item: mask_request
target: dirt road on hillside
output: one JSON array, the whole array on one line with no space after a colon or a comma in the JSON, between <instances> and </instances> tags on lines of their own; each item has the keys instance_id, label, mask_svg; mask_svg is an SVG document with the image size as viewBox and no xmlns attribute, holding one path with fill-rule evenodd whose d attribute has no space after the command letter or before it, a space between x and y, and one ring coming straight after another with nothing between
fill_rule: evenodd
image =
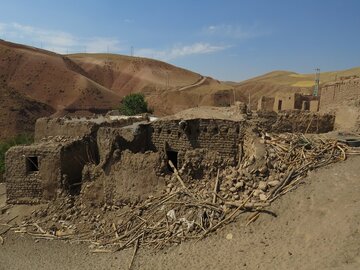
<instances>
[{"instance_id":1,"label":"dirt road on hillside","mask_svg":"<svg viewBox=\"0 0 360 270\"><path fill-rule=\"evenodd\" d=\"M156 252L148 249L140 250L136 258L132 269L289 269L360 269L360 183L359 179L360 171L360 157L358 156L318 170L310 174L305 183L296 190L275 201L269 209L274 215L262 214L258 220L247 228L244 224L246 216L243 216L234 223L227 226L208 238L198 242L189 242L167 249ZM127 269L132 254L132 250L111 254L89 254L88 243L71 244L63 242L41 240L37 242L28 237L22 237L18 234L8 233L3 235L5 242L0 248L0 270L27 269ZM4 213L0 218L0 224L9 216ZM5 228L1 226L0 233Z\"/></svg>"}]
</instances>

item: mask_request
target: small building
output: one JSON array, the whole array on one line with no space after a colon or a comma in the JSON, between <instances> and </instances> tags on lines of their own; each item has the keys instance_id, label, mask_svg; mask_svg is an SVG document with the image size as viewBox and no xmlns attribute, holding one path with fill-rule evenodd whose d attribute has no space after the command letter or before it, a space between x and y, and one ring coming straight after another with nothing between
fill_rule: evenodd
<instances>
[{"instance_id":1,"label":"small building","mask_svg":"<svg viewBox=\"0 0 360 270\"><path fill-rule=\"evenodd\" d=\"M273 97L267 97L263 96L259 99L258 104L258 110L269 111L273 111L278 112L288 110L296 110L316 112L319 110L319 97L314 96L310 95L306 95L299 93L278 93Z\"/></svg>"},{"instance_id":2,"label":"small building","mask_svg":"<svg viewBox=\"0 0 360 270\"><path fill-rule=\"evenodd\" d=\"M46 141L26 146L16 146L9 149L6 154L6 173L5 173L8 201L26 202L35 199L44 199L48 200L54 198L58 189L65 189L70 192L74 191L78 188L81 181L81 172L84 165L89 162L97 162L96 148L96 143L91 141L91 137L71 138L59 136Z\"/></svg>"},{"instance_id":3,"label":"small building","mask_svg":"<svg viewBox=\"0 0 360 270\"><path fill-rule=\"evenodd\" d=\"M5 177L8 201L13 202L23 202L21 201L48 199L54 198L59 189L70 193L75 192L79 189L82 176L82 170L85 164L90 162L96 164L98 163L98 153L96 139L97 130L103 126L119 127L140 121L144 121L146 117L119 117L112 120L109 117L97 116L93 118L41 118L37 120L35 127L35 143L30 145L12 147L6 152L5 161L6 168L5 173Z\"/></svg>"},{"instance_id":4,"label":"small building","mask_svg":"<svg viewBox=\"0 0 360 270\"><path fill-rule=\"evenodd\" d=\"M295 110L310 111L314 112L318 111L319 107L319 97L314 96L310 95L306 95L298 93L278 93L275 97L273 110L277 112L279 111L286 110Z\"/></svg>"}]
</instances>

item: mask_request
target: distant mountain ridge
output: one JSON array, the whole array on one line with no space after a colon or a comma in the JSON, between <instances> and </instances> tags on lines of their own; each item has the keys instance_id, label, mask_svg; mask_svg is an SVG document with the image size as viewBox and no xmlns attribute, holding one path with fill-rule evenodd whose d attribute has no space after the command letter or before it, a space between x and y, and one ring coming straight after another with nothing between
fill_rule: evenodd
<instances>
[{"instance_id":1,"label":"distant mountain ridge","mask_svg":"<svg viewBox=\"0 0 360 270\"><path fill-rule=\"evenodd\" d=\"M216 98L218 93L231 96L233 103L233 96L238 101L248 102L250 96L252 107L256 107L257 100L263 95L273 95L280 91L294 91L311 92L314 80L314 74L302 74L286 71L275 71L241 82L221 82L212 78L163 62L151 59L112 54L78 54L62 55L33 47L0 40L0 89L3 99L0 120L1 125L6 132L2 132L1 138L8 137L20 132L32 130L27 126L24 130L16 123L25 122L38 116L51 115L59 116L70 113L101 113L118 107L122 97L130 93L139 92L144 94L150 106L158 116L173 114L185 109L201 106L218 106ZM5 117L12 111L12 104L27 104L34 102L37 113L33 115L11 114L14 119L7 124ZM341 76L360 75L360 67L342 71L321 73L320 82L327 82ZM9 88L13 94L9 95Z\"/></svg>"}]
</instances>

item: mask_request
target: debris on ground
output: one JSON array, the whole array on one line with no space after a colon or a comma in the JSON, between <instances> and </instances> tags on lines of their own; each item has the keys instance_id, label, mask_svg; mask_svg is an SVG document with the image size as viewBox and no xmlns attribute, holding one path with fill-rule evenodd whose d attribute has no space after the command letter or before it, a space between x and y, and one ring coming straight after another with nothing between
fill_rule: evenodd
<instances>
[{"instance_id":1,"label":"debris on ground","mask_svg":"<svg viewBox=\"0 0 360 270\"><path fill-rule=\"evenodd\" d=\"M169 164L173 170L173 176L167 179L167 185L162 194L158 196L150 196L145 200L122 205L96 205L83 200L81 195L75 196L64 195L40 210L34 211L30 217L17 226L9 228L17 233L28 234L37 239L44 239L53 240L57 239L75 242L88 242L92 252L112 252L134 247L134 255L138 248L147 246L158 249L178 244L189 239L200 240L227 224L237 219L241 214L251 213L247 219L246 225L252 224L273 201L298 187L309 171L346 159L349 155L360 154L360 151L336 140L314 135L292 134L283 134L275 135L264 133L259 141L265 148L262 158L250 151L242 156L237 167L228 167L221 171L219 169L215 179L205 179L185 182L179 172L169 160Z\"/></svg>"}]
</instances>

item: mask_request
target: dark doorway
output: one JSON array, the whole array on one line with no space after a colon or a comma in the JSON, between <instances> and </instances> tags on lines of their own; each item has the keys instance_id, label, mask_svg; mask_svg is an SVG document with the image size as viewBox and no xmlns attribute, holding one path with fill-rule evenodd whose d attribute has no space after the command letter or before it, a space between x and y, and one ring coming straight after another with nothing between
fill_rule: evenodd
<instances>
[{"instance_id":1,"label":"dark doorway","mask_svg":"<svg viewBox=\"0 0 360 270\"><path fill-rule=\"evenodd\" d=\"M303 110L308 111L310 110L310 102L308 101L303 101Z\"/></svg>"},{"instance_id":2,"label":"dark doorway","mask_svg":"<svg viewBox=\"0 0 360 270\"><path fill-rule=\"evenodd\" d=\"M38 161L38 157L36 156L28 156L30 157L26 157L26 164L27 172L32 173L30 172L35 172L39 171Z\"/></svg>"},{"instance_id":3,"label":"dark doorway","mask_svg":"<svg viewBox=\"0 0 360 270\"><path fill-rule=\"evenodd\" d=\"M174 151L168 151L166 152L168 160L172 162L176 169L178 168L178 152ZM173 171L173 169L171 168L169 164L168 163L168 168L172 173Z\"/></svg>"},{"instance_id":4,"label":"dark doorway","mask_svg":"<svg viewBox=\"0 0 360 270\"><path fill-rule=\"evenodd\" d=\"M279 100L278 103L278 111L281 111L282 109L282 100Z\"/></svg>"}]
</instances>

